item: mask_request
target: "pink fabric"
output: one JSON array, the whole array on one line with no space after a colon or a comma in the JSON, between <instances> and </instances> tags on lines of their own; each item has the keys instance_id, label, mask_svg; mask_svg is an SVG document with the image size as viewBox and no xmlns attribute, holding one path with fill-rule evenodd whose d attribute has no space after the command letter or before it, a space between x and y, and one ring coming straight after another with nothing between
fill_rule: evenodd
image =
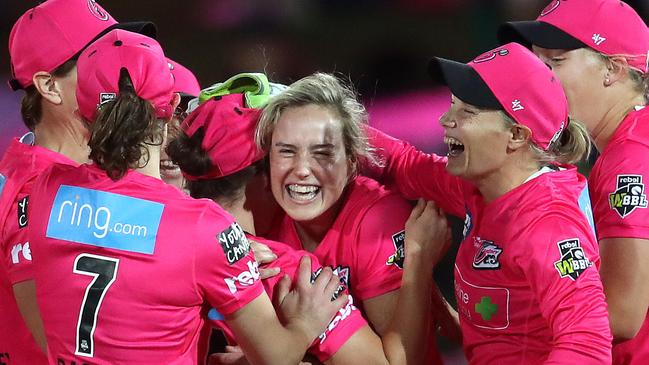
<instances>
[{"instance_id":1,"label":"pink fabric","mask_svg":"<svg viewBox=\"0 0 649 365\"><path fill-rule=\"evenodd\" d=\"M244 94L230 94L208 100L191 113L181 124L181 128L187 136L193 136L199 128L203 128L204 132L202 147L208 154L213 165L213 170L204 176L192 176L182 172L188 179L192 180L223 177L238 172L263 158L263 152L257 148L254 137L256 127L261 111L260 109L245 108Z\"/></svg>"},{"instance_id":2,"label":"pink fabric","mask_svg":"<svg viewBox=\"0 0 649 365\"><path fill-rule=\"evenodd\" d=\"M476 188L445 172L446 158L422 153L405 143L374 132L371 144L381 147L388 162L384 172L390 181L408 196L434 200L450 213L465 217L464 236L455 264L455 284L466 356L471 364L561 364L568 363L611 364L611 337L603 290L597 270L600 261L593 231L577 200L586 188L586 181L572 166L562 171L545 173L510 191L490 203L486 203ZM573 261L578 265L576 271L571 265Z\"/></svg>"},{"instance_id":3,"label":"pink fabric","mask_svg":"<svg viewBox=\"0 0 649 365\"><path fill-rule=\"evenodd\" d=\"M551 70L530 51L520 44L510 43L484 53L468 63L480 76L486 83L506 112L518 123L529 127L532 131L532 138L536 144L545 149L557 138L568 123L568 107L567 100L560 83Z\"/></svg>"},{"instance_id":4,"label":"pink fabric","mask_svg":"<svg viewBox=\"0 0 649 365\"><path fill-rule=\"evenodd\" d=\"M84 48L90 41L107 28L117 23L95 0L51 0L42 3L23 14L13 26L9 39L9 50L14 78L18 80L23 88L32 85L32 76L39 71L52 71L70 59Z\"/></svg>"},{"instance_id":5,"label":"pink fabric","mask_svg":"<svg viewBox=\"0 0 649 365\"><path fill-rule=\"evenodd\" d=\"M618 0L552 0L541 13L537 20L548 23L562 30L591 48L606 55L622 55L627 57L629 65L643 73L647 73L647 57L649 50L649 30L639 15L627 4Z\"/></svg>"},{"instance_id":6,"label":"pink fabric","mask_svg":"<svg viewBox=\"0 0 649 365\"><path fill-rule=\"evenodd\" d=\"M200 94L201 88L197 79L195 75L188 69L182 65L175 61L167 58L168 64L174 79L174 92L184 93L189 95L196 96L196 97Z\"/></svg>"},{"instance_id":7,"label":"pink fabric","mask_svg":"<svg viewBox=\"0 0 649 365\"><path fill-rule=\"evenodd\" d=\"M360 312L354 305L353 298L349 295L349 301L335 316L323 334L314 341L308 352L316 356L322 362L327 361L360 329L367 324ZM281 271L278 275L261 281L269 297L274 298L276 287L282 277L286 274L295 282L300 260L303 256L307 255L311 258L312 272L316 273L322 267L317 258L305 251L296 250L283 243L272 241L259 237L248 235L248 239L267 245L278 257L274 262L261 267L279 267ZM211 320L212 325L223 330L230 343L236 344L233 334L223 320ZM346 287L342 293L347 293Z\"/></svg>"},{"instance_id":8,"label":"pink fabric","mask_svg":"<svg viewBox=\"0 0 649 365\"><path fill-rule=\"evenodd\" d=\"M75 168L57 165L40 176L30 199L30 240L34 254L34 268L39 304L46 331L51 362L110 364L118 363L141 364L161 363L170 364L197 364L197 342L204 320L201 316L208 304L226 315L235 312L263 293L257 266L244 234L232 217L211 201L192 199L173 187L159 180L131 170L121 179L115 182L108 178L105 172L89 164ZM92 278L80 263L82 259L114 264L114 280L103 292L90 342L76 342L81 308L87 308L92 301L83 295L91 285ZM79 192L73 199L86 203L78 208L78 214L68 221L73 204L59 201L66 188ZM111 228L100 234L90 226L107 217ZM57 225L74 226L60 234L73 235L70 239L58 239L53 229ZM117 249L107 241L116 236L131 244ZM137 231L125 228L138 220L148 222ZM80 350L88 351L90 345L93 351L91 356L74 354ZM95 211L95 218L86 224L86 215ZM153 242L150 252L143 249L147 242ZM98 198L87 200L84 191ZM138 232L135 240L126 234ZM130 204L113 203L128 200Z\"/></svg>"},{"instance_id":9,"label":"pink fabric","mask_svg":"<svg viewBox=\"0 0 649 365\"><path fill-rule=\"evenodd\" d=\"M0 178L5 182L0 190L0 251L2 258L0 265L0 316L0 354L8 354L12 363L21 364L46 364L47 360L38 347L22 318L15 301L12 285L19 282L33 278L32 267L32 256L28 237L29 221L24 208L29 201L24 199L30 194L34 179L47 167L54 163L75 164L61 155L46 149L23 144L14 139L0 162Z\"/></svg>"},{"instance_id":10,"label":"pink fabric","mask_svg":"<svg viewBox=\"0 0 649 365\"><path fill-rule=\"evenodd\" d=\"M621 123L593 167L589 177L590 192L593 203L598 239L613 238L630 238L649 239L649 210L647 203L645 184L649 178L649 109L644 109L630 113ZM642 328L634 339L617 344L613 348L614 364L645 364L649 362L649 322L646 318Z\"/></svg>"},{"instance_id":11,"label":"pink fabric","mask_svg":"<svg viewBox=\"0 0 649 365\"><path fill-rule=\"evenodd\" d=\"M166 119L170 118L173 112L171 102L174 95L174 80L166 58L160 45L153 38L123 30L117 29L111 31L96 41L84 50L79 57L77 68L78 80L76 94L80 112L83 117L92 122L96 119L98 108L102 103L114 99L119 93L119 87L120 69L126 68L134 85L135 91L138 96L148 101L154 106L156 114L159 118Z\"/></svg>"},{"instance_id":12,"label":"pink fabric","mask_svg":"<svg viewBox=\"0 0 649 365\"><path fill-rule=\"evenodd\" d=\"M405 223L411 211L411 206L401 197L384 189L373 180L363 177L358 177L348 186L343 205L333 225L312 254L316 256L322 264L332 267L345 281L352 295L360 302L392 291L400 288L402 271L397 265L389 263L390 258L397 252L401 236L404 231ZM286 214L280 224L268 234L270 238L285 243L298 250L304 250L296 231L294 221ZM356 303L357 306L362 307L362 303Z\"/></svg>"}]
</instances>

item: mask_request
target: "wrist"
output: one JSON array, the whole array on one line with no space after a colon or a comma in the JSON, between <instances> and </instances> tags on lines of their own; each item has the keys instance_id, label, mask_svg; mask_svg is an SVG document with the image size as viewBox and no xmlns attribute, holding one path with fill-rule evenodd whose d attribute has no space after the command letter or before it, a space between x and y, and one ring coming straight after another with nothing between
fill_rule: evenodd
<instances>
[{"instance_id":1,"label":"wrist","mask_svg":"<svg viewBox=\"0 0 649 365\"><path fill-rule=\"evenodd\" d=\"M311 325L309 325L310 322L302 319L294 318L286 323L286 329L290 331L294 340L296 344L300 345L304 348L305 352L311 344L319 334L314 331Z\"/></svg>"}]
</instances>

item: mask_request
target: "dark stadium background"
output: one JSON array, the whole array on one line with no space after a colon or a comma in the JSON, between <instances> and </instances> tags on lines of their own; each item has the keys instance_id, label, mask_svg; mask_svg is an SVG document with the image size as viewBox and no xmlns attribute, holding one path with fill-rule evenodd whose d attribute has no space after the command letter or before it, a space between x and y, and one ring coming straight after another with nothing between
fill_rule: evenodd
<instances>
[{"instance_id":1,"label":"dark stadium background","mask_svg":"<svg viewBox=\"0 0 649 365\"><path fill-rule=\"evenodd\" d=\"M426 62L432 55L467 61L482 51L496 47L495 29L502 21L534 19L549 0L208 0L162 1L100 0L100 4L119 21L150 20L158 24L158 38L168 56L194 71L203 87L243 71L265 71L273 81L289 83L316 71L335 72L349 79L360 93L370 113L371 124L395 136L409 141L425 151L445 153L445 148L441 143L442 130L436 122L448 105L449 95L445 89L433 87L426 76ZM10 139L25 132L19 113L20 92L13 93L6 87L9 71L8 39L12 24L24 11L40 2L20 0L0 0L0 38L3 44L0 51L0 153L4 152ZM446 295L452 298L452 256L435 275ZM649 13L649 0L628 1L646 20ZM464 363L458 350L442 343L450 363Z\"/></svg>"}]
</instances>

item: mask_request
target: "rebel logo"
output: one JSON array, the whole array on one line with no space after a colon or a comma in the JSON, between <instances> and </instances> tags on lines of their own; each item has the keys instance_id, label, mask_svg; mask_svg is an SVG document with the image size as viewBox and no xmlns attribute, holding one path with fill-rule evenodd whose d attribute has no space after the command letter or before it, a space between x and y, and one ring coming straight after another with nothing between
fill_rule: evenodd
<instances>
[{"instance_id":1,"label":"rebel logo","mask_svg":"<svg viewBox=\"0 0 649 365\"><path fill-rule=\"evenodd\" d=\"M247 264L247 269L235 276L229 278L225 278L224 280L228 288L232 294L236 294L239 287L245 288L251 286L260 279L260 275L257 262L253 260L249 260Z\"/></svg>"},{"instance_id":2,"label":"rebel logo","mask_svg":"<svg viewBox=\"0 0 649 365\"><path fill-rule=\"evenodd\" d=\"M574 238L566 240L557 243L561 256L560 260L556 261L554 265L556 269L559 273L561 278L570 277L574 282L588 267L592 266L592 262L587 258L581 246L578 238Z\"/></svg>"},{"instance_id":3,"label":"rebel logo","mask_svg":"<svg viewBox=\"0 0 649 365\"><path fill-rule=\"evenodd\" d=\"M503 250L501 247L497 246L494 242L487 240L480 240L481 242L480 246L474 257L472 266L476 269L489 270L499 269L500 267L499 257Z\"/></svg>"},{"instance_id":4,"label":"rebel logo","mask_svg":"<svg viewBox=\"0 0 649 365\"><path fill-rule=\"evenodd\" d=\"M613 193L609 194L609 201L610 207L616 211L623 219L638 208L647 208L647 199L644 193L644 186L641 175L618 175L616 189Z\"/></svg>"},{"instance_id":5,"label":"rebel logo","mask_svg":"<svg viewBox=\"0 0 649 365\"><path fill-rule=\"evenodd\" d=\"M393 265L399 268L399 269L403 269L403 267L405 256L405 231L401 231L392 235L392 239L395 249L395 253L390 256L386 261L386 265Z\"/></svg>"}]
</instances>

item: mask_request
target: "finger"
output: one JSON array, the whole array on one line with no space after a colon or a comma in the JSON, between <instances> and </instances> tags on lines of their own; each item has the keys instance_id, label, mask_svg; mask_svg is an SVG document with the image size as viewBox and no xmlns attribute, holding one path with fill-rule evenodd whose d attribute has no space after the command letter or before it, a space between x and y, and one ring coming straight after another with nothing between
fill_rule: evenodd
<instances>
[{"instance_id":1,"label":"finger","mask_svg":"<svg viewBox=\"0 0 649 365\"><path fill-rule=\"evenodd\" d=\"M261 251L263 252L254 252L254 256L257 262L261 264L267 264L272 262L276 260L278 258L277 257L274 253L269 251L267 252Z\"/></svg>"},{"instance_id":2,"label":"finger","mask_svg":"<svg viewBox=\"0 0 649 365\"><path fill-rule=\"evenodd\" d=\"M410 216L410 218L415 218L419 217L425 208L426 204L425 200L421 199L420 198L417 202L416 206L412 209Z\"/></svg>"},{"instance_id":3,"label":"finger","mask_svg":"<svg viewBox=\"0 0 649 365\"><path fill-rule=\"evenodd\" d=\"M260 274L260 278L263 280L266 279L271 278L279 274L281 270L277 267L272 267L270 268L260 268L259 270Z\"/></svg>"},{"instance_id":4,"label":"finger","mask_svg":"<svg viewBox=\"0 0 649 365\"><path fill-rule=\"evenodd\" d=\"M330 279L325 288L325 293L331 295L332 298L334 294L335 294L340 286L340 278L336 275L332 273L332 275Z\"/></svg>"},{"instance_id":5,"label":"finger","mask_svg":"<svg viewBox=\"0 0 649 365\"><path fill-rule=\"evenodd\" d=\"M324 291L334 276L340 283L340 279L334 275L332 269L326 265L320 272L313 284L313 286L317 292Z\"/></svg>"},{"instance_id":6,"label":"finger","mask_svg":"<svg viewBox=\"0 0 649 365\"><path fill-rule=\"evenodd\" d=\"M309 255L304 255L301 259L299 265L296 281L297 281L297 286L302 288L306 288L310 285L312 272L311 271L311 261Z\"/></svg>"},{"instance_id":7,"label":"finger","mask_svg":"<svg viewBox=\"0 0 649 365\"><path fill-rule=\"evenodd\" d=\"M216 353L209 356L208 363L210 365L231 365L236 364L243 355L242 353L235 354L229 353Z\"/></svg>"},{"instance_id":8,"label":"finger","mask_svg":"<svg viewBox=\"0 0 649 365\"><path fill-rule=\"evenodd\" d=\"M290 292L291 280L289 276L285 274L279 282L276 287L275 292L275 302L277 306L281 305L284 299L288 294Z\"/></svg>"},{"instance_id":9,"label":"finger","mask_svg":"<svg viewBox=\"0 0 649 365\"><path fill-rule=\"evenodd\" d=\"M339 310L344 307L347 303L349 299L349 295L347 294L341 294L337 299L331 302L332 305L338 310Z\"/></svg>"}]
</instances>

